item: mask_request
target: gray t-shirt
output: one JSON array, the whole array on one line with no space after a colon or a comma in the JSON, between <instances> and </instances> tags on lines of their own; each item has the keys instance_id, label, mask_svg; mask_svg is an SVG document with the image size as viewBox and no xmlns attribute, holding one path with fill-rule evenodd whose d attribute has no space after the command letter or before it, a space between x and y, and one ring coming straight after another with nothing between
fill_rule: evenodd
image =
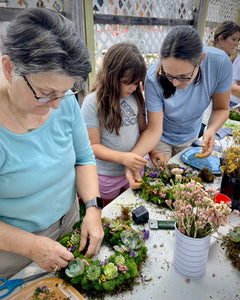
<instances>
[{"instance_id":1,"label":"gray t-shirt","mask_svg":"<svg viewBox=\"0 0 240 300\"><path fill-rule=\"evenodd\" d=\"M136 100L134 96L132 95L128 98L121 98L120 103L121 110L122 116L122 124L120 130L120 136L117 136L115 130L113 133L109 133L105 128L101 128L100 135L100 143L105 146L111 149L123 152L130 152L138 141L140 135L137 117L138 109ZM98 117L97 110L96 94L95 92L88 95L84 100L81 108L82 112L87 128L95 128L100 127L100 122ZM96 159L98 174L110 176L117 176L125 174L125 167L124 165Z\"/></svg>"}]
</instances>

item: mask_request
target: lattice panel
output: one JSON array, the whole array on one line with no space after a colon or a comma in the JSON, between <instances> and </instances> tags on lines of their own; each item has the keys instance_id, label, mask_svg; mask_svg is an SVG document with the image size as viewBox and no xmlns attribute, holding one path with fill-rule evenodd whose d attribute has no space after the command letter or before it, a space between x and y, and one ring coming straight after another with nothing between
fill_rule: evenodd
<instances>
[{"instance_id":1,"label":"lattice panel","mask_svg":"<svg viewBox=\"0 0 240 300\"><path fill-rule=\"evenodd\" d=\"M192 18L192 10L193 0L184 0L180 1L172 0L93 0L93 8L95 13L115 15L134 16L146 17L163 18L178 18L187 19Z\"/></svg>"},{"instance_id":2,"label":"lattice panel","mask_svg":"<svg viewBox=\"0 0 240 300\"><path fill-rule=\"evenodd\" d=\"M57 0L1 0L0 2L0 6L2 7L17 8L21 8L40 7L45 7L54 9L58 11L63 11L63 3L61 0L55 1ZM8 22L0 22L0 36L5 35Z\"/></svg>"},{"instance_id":3,"label":"lattice panel","mask_svg":"<svg viewBox=\"0 0 240 300\"><path fill-rule=\"evenodd\" d=\"M4 6L18 8L38 7L45 7L52 8L56 10L61 11L63 10L63 4L61 0L6 0L2 0L1 3L6 5L1 5Z\"/></svg>"},{"instance_id":4,"label":"lattice panel","mask_svg":"<svg viewBox=\"0 0 240 300\"><path fill-rule=\"evenodd\" d=\"M168 26L160 26L112 25L94 24L95 36L95 41L96 69L99 69L103 59L104 54L113 44L124 41L128 41L137 45L141 52L142 52L148 67L159 57L159 55L161 44L167 33L172 27ZM93 0L93 12L97 14L103 14L118 15L155 18L160 18L169 19L193 19L192 8L194 0L184 0L180 1L172 0L111 0Z\"/></svg>"},{"instance_id":5,"label":"lattice panel","mask_svg":"<svg viewBox=\"0 0 240 300\"><path fill-rule=\"evenodd\" d=\"M98 69L101 64L105 53L113 44L120 42L127 41L134 43L140 50L145 58L147 65L149 66L159 57L160 47L162 42L166 35L169 30L169 26L149 28L148 26L125 26L121 25L114 26L106 25L108 26L100 25L95 25L96 29L95 39L96 63Z\"/></svg>"},{"instance_id":6,"label":"lattice panel","mask_svg":"<svg viewBox=\"0 0 240 300\"><path fill-rule=\"evenodd\" d=\"M214 33L217 26L224 21L231 20L235 22L237 22L239 12L240 4L240 0L210 0L209 3L207 16L206 21L206 25L204 34L203 39L203 44L206 45L214 38Z\"/></svg>"}]
</instances>

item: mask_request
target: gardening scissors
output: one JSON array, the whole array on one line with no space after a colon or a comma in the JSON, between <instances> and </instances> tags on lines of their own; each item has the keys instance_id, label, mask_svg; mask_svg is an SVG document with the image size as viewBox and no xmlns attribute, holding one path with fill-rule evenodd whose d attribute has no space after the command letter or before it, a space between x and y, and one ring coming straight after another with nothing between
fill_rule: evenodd
<instances>
[{"instance_id":1,"label":"gardening scissors","mask_svg":"<svg viewBox=\"0 0 240 300\"><path fill-rule=\"evenodd\" d=\"M15 288L21 285L26 282L33 280L37 278L45 275L49 273L50 272L46 272L48 271L44 272L29 276L22 279L21 278L19 279L5 280L7 279L0 278L0 291L6 289L8 290L5 294L1 295L0 298L1 299L6 296L10 294Z\"/></svg>"}]
</instances>

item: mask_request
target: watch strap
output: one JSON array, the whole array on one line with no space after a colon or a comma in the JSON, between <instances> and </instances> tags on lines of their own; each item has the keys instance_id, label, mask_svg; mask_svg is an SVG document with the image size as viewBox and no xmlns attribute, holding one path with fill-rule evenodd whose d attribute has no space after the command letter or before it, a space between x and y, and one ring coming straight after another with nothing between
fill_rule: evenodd
<instances>
[{"instance_id":1,"label":"watch strap","mask_svg":"<svg viewBox=\"0 0 240 300\"><path fill-rule=\"evenodd\" d=\"M96 207L102 209L103 207L103 200L101 198L97 197L94 198L90 200L86 203L85 202L85 207L86 209L90 207Z\"/></svg>"}]
</instances>

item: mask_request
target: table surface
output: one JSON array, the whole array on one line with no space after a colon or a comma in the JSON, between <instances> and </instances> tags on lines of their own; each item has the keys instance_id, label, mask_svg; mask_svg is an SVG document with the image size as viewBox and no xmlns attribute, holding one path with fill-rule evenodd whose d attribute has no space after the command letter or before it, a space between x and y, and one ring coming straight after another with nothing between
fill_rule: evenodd
<instances>
[{"instance_id":1,"label":"table surface","mask_svg":"<svg viewBox=\"0 0 240 300\"><path fill-rule=\"evenodd\" d=\"M159 299L164 300L190 300L194 299L199 300L236 300L240 299L240 273L237 269L233 268L230 261L226 256L220 241L213 237L211 239L206 274L200 279L188 281L176 272L172 265L174 242L174 230L151 230L149 240L145 241L148 249L148 256L142 267L141 275L136 280L137 284L134 286L132 291L127 291L117 295L105 296L104 300L113 299L124 299L129 300L150 299L155 300ZM155 205L147 202L141 197L141 193L128 189L103 209L103 216L114 218L121 215L121 206L127 207L132 210L142 205L148 210L150 219L170 219L171 212L165 209L161 209ZM43 271L33 262L14 276L13 278L22 278ZM240 225L240 217L236 215L230 215L228 224L220 230L222 234L227 234L228 230L233 226ZM101 252L97 257L103 259L110 255L105 248L101 248ZM183 165L180 159L181 152L169 161ZM221 176L218 176L212 185L216 188L220 188ZM139 229L149 229L148 223L143 225L132 225ZM33 282L29 282L16 289L11 295L12 295ZM55 277L54 272L44 277ZM92 299L90 298L83 294L86 299ZM5 296L4 300L8 299Z\"/></svg>"}]
</instances>

